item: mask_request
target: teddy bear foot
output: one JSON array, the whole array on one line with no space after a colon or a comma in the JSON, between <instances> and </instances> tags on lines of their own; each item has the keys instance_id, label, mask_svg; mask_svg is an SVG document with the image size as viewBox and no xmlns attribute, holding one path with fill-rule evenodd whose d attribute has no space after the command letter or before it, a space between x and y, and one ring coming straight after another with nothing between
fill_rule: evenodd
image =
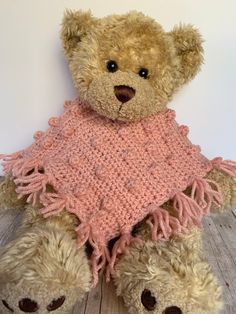
<instances>
[{"instance_id":1,"label":"teddy bear foot","mask_svg":"<svg viewBox=\"0 0 236 314\"><path fill-rule=\"evenodd\" d=\"M57 283L52 282L48 283L42 282L41 283L30 280L24 279L26 280L20 280L19 282L9 283L2 287L2 291L0 293L1 300L0 309L0 314L15 313L19 314L26 313L37 313L44 314L48 313L52 311L57 314L61 313L69 313L70 309L76 301L78 295L73 289L67 290L62 286Z\"/></svg>"},{"instance_id":2,"label":"teddy bear foot","mask_svg":"<svg viewBox=\"0 0 236 314\"><path fill-rule=\"evenodd\" d=\"M0 257L0 314L15 313L15 314L30 313L35 313L44 314L52 312L56 314L64 314L70 311L77 299L82 299L84 295L90 288L91 275L87 257L83 248L78 250L74 240L65 232L45 226L37 226L29 229L2 249Z\"/></svg>"},{"instance_id":3,"label":"teddy bear foot","mask_svg":"<svg viewBox=\"0 0 236 314\"><path fill-rule=\"evenodd\" d=\"M216 314L221 308L221 291L216 279L212 273L210 267L194 250L190 245L195 241L191 241L191 237L187 237L187 244L185 244L185 239L181 241L173 239L168 242L160 242L146 241L143 247L140 246L132 247L127 255L121 257L115 268L114 280L117 288L117 294L122 296L130 314L142 314L146 313L165 314Z\"/></svg>"}]
</instances>

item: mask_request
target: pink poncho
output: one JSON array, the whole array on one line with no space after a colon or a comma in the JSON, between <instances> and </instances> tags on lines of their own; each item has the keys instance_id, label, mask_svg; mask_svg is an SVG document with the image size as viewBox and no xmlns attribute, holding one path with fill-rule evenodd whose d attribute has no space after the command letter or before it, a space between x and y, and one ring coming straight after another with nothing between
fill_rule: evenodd
<instances>
[{"instance_id":1,"label":"pink poncho","mask_svg":"<svg viewBox=\"0 0 236 314\"><path fill-rule=\"evenodd\" d=\"M99 115L77 99L72 102L66 102L64 114L57 118L49 119L50 128L45 132L35 132L35 142L29 148L8 156L4 156L4 168L6 173L13 176L17 185L17 192L21 195L28 195L28 201L34 203L39 200L43 206L41 210L46 217L58 213L64 209L76 215L81 222L77 228L79 248L88 240L93 248L91 259L95 285L98 279L98 271L108 262L107 272L108 277L113 268L118 253L122 253L133 241L140 241L139 237L132 237L131 232L134 225L145 218L150 226L153 239L168 239L171 235L183 232L195 225L199 225L203 215L208 213L213 201L220 205L222 201L222 195L217 183L203 178L214 166L236 177L236 164L230 161L222 161L221 157L210 161L200 154L200 146L194 146L187 138L188 128L177 124L175 120L175 114L173 110L165 110L154 116L146 118L138 122L127 123L108 119ZM167 200L173 200L173 206L176 212L173 216L165 209L161 207ZM110 253L107 247L108 240L120 236ZM187 187L191 187L191 195L187 196L183 192ZM51 193L46 190L47 185L53 186L55 193Z\"/></svg>"}]
</instances>

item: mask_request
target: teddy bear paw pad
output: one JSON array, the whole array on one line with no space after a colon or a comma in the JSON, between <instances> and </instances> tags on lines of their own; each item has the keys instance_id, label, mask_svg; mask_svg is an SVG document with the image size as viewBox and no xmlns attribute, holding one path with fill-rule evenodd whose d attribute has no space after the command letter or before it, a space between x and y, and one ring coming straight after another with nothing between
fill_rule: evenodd
<instances>
[{"instance_id":1,"label":"teddy bear paw pad","mask_svg":"<svg viewBox=\"0 0 236 314\"><path fill-rule=\"evenodd\" d=\"M37 302L36 301L29 298L23 298L18 302L18 306L21 312L29 313L33 313L38 311L40 308ZM49 313L50 312L54 311L60 308L64 303L66 298L64 297L66 296L61 296L58 298L53 299L46 307L46 309ZM3 299L2 302L3 306L11 312L14 313L14 312L13 308L9 305L7 301Z\"/></svg>"},{"instance_id":2,"label":"teddy bear paw pad","mask_svg":"<svg viewBox=\"0 0 236 314\"><path fill-rule=\"evenodd\" d=\"M183 313L181 309L179 307L175 306L169 306L171 307L167 307L163 312L163 314L181 314Z\"/></svg>"},{"instance_id":3,"label":"teddy bear paw pad","mask_svg":"<svg viewBox=\"0 0 236 314\"><path fill-rule=\"evenodd\" d=\"M156 298L149 289L144 289L142 292L141 296L141 300L142 304L148 312L149 311L154 311L156 308L157 303ZM169 306L171 307L167 307L162 313L163 314L181 314L183 313L181 309L179 307L175 306Z\"/></svg>"},{"instance_id":4,"label":"teddy bear paw pad","mask_svg":"<svg viewBox=\"0 0 236 314\"><path fill-rule=\"evenodd\" d=\"M144 289L141 295L141 301L144 307L149 311L153 311L155 309L156 305L157 301L156 303L156 298L154 297L149 289Z\"/></svg>"}]
</instances>

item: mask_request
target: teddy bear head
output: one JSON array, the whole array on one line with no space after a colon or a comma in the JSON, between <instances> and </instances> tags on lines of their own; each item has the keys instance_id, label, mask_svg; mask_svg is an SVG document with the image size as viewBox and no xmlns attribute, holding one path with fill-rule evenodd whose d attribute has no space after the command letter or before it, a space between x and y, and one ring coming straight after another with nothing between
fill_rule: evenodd
<instances>
[{"instance_id":1,"label":"teddy bear head","mask_svg":"<svg viewBox=\"0 0 236 314\"><path fill-rule=\"evenodd\" d=\"M173 31L167 32L154 20L141 13L134 11L121 15L112 15L101 19L93 17L90 12L76 11L66 11L62 24L61 37L65 53L73 78L75 86L79 93L80 98L87 103L100 114L114 120L131 121L139 120L159 112L165 107L175 91L194 77L199 70L203 60L202 40L199 32L190 25L174 27Z\"/></svg>"}]
</instances>

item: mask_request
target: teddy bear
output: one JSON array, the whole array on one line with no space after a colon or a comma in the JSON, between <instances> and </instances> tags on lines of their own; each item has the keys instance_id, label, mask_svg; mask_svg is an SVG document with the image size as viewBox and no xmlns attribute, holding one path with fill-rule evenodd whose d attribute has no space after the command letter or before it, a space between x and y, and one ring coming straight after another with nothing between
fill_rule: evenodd
<instances>
[{"instance_id":1,"label":"teddy bear","mask_svg":"<svg viewBox=\"0 0 236 314\"><path fill-rule=\"evenodd\" d=\"M211 212L223 212L235 204L236 188L234 178L236 174L236 164L218 157L210 161L201 154L199 147L191 144L187 137L188 127L176 124L174 111L166 107L176 91L194 78L199 71L203 60L202 40L198 31L191 25L181 25L166 33L154 19L135 11L120 15L113 15L103 18L96 18L89 12L67 10L62 23L61 37L65 55L79 96L73 101L66 101L63 116L49 118L49 129L44 133L39 131L34 134L35 142L28 148L10 155L3 155L5 176L0 185L0 209L14 208L24 211L22 222L13 240L0 250L0 313L69 313L75 303L97 284L100 272L104 270L107 280L113 279L118 295L122 296L129 313L182 314L216 314L222 309L221 289L217 279L202 254L201 229L202 217Z\"/></svg>"}]
</instances>

